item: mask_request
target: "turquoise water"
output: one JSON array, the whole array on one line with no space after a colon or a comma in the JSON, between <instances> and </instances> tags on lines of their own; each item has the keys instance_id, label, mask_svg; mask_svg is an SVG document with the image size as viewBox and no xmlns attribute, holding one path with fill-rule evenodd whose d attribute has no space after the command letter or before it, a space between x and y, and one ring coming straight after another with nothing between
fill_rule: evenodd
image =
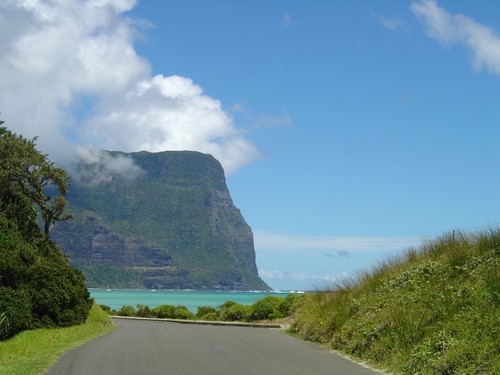
<instances>
[{"instance_id":1,"label":"turquoise water","mask_svg":"<svg viewBox=\"0 0 500 375\"><path fill-rule=\"evenodd\" d=\"M206 306L217 307L227 301L232 301L246 305L250 305L259 300L271 295L284 297L289 293L273 292L242 292L236 291L232 292L224 291L171 291L159 290L155 291L149 290L119 290L89 289L92 298L99 304L103 304L117 310L126 305L135 306L139 304L155 307L159 305L181 305L185 306L195 314L198 306Z\"/></svg>"}]
</instances>

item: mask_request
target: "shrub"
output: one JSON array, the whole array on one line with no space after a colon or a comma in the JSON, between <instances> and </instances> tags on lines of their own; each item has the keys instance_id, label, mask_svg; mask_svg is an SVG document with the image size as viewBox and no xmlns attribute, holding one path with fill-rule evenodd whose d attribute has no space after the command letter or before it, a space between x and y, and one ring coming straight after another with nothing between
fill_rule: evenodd
<instances>
[{"instance_id":1,"label":"shrub","mask_svg":"<svg viewBox=\"0 0 500 375\"><path fill-rule=\"evenodd\" d=\"M199 319L207 321L217 321L221 319L219 314L216 310L215 312L210 312L200 317L199 318Z\"/></svg>"},{"instance_id":2,"label":"shrub","mask_svg":"<svg viewBox=\"0 0 500 375\"><path fill-rule=\"evenodd\" d=\"M227 310L232 306L238 303L235 302L233 301L227 301L218 307L219 311L222 311Z\"/></svg>"},{"instance_id":3,"label":"shrub","mask_svg":"<svg viewBox=\"0 0 500 375\"><path fill-rule=\"evenodd\" d=\"M124 316L131 317L136 316L136 312L134 308L131 306L122 306L117 312L118 315L120 316Z\"/></svg>"},{"instance_id":4,"label":"shrub","mask_svg":"<svg viewBox=\"0 0 500 375\"><path fill-rule=\"evenodd\" d=\"M147 317L152 317L153 315L152 311L150 307L146 305L138 304L136 307L136 316L140 317L144 317L149 318Z\"/></svg>"},{"instance_id":5,"label":"shrub","mask_svg":"<svg viewBox=\"0 0 500 375\"><path fill-rule=\"evenodd\" d=\"M297 302L303 295L301 294L290 294L283 298L282 300L277 307L277 310L285 317L290 316L294 312L296 308Z\"/></svg>"},{"instance_id":6,"label":"shrub","mask_svg":"<svg viewBox=\"0 0 500 375\"><path fill-rule=\"evenodd\" d=\"M86 288L84 282L84 277L80 272L68 264L66 259L58 255L47 258L39 258L36 264L30 268L27 277L27 281L23 286L30 294L33 310L34 326L69 326L84 323L92 305L92 301Z\"/></svg>"},{"instance_id":7,"label":"shrub","mask_svg":"<svg viewBox=\"0 0 500 375\"><path fill-rule=\"evenodd\" d=\"M155 307L152 311L153 316L157 317L158 318L173 318L175 311L175 307L171 305L162 305Z\"/></svg>"},{"instance_id":8,"label":"shrub","mask_svg":"<svg viewBox=\"0 0 500 375\"><path fill-rule=\"evenodd\" d=\"M247 320L248 313L249 311L249 307L241 304L235 303L234 303L222 311L220 316L222 320L227 321L243 321Z\"/></svg>"},{"instance_id":9,"label":"shrub","mask_svg":"<svg viewBox=\"0 0 500 375\"><path fill-rule=\"evenodd\" d=\"M174 311L173 317L171 318L176 319L183 319L187 320L190 319L194 319L195 315L191 312L184 306L177 306Z\"/></svg>"},{"instance_id":10,"label":"shrub","mask_svg":"<svg viewBox=\"0 0 500 375\"><path fill-rule=\"evenodd\" d=\"M219 318L219 314L218 310L212 307L208 306L200 306L197 308L197 312L196 317L203 320L216 320Z\"/></svg>"},{"instance_id":11,"label":"shrub","mask_svg":"<svg viewBox=\"0 0 500 375\"><path fill-rule=\"evenodd\" d=\"M31 310L31 305L29 297L25 291L21 290L15 290L11 288L4 287L0 287L0 341L8 338L20 331L30 327L32 319Z\"/></svg>"},{"instance_id":12,"label":"shrub","mask_svg":"<svg viewBox=\"0 0 500 375\"><path fill-rule=\"evenodd\" d=\"M265 298L254 303L250 308L248 316L248 321L264 320L271 319L275 319L283 316L278 309L278 307L282 301L282 298L274 296L270 296Z\"/></svg>"},{"instance_id":13,"label":"shrub","mask_svg":"<svg viewBox=\"0 0 500 375\"><path fill-rule=\"evenodd\" d=\"M187 309L187 307L179 305L178 306L168 305L161 305L156 307L151 311L151 315L158 318L165 319L194 319L195 315Z\"/></svg>"}]
</instances>

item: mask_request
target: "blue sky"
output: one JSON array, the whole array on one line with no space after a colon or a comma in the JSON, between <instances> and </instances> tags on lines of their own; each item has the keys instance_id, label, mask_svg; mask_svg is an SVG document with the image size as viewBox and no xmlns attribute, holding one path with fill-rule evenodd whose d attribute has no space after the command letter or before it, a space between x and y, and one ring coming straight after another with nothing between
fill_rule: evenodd
<instances>
[{"instance_id":1,"label":"blue sky","mask_svg":"<svg viewBox=\"0 0 500 375\"><path fill-rule=\"evenodd\" d=\"M312 289L352 275L403 249L455 229L476 230L499 224L500 105L500 3L460 1L218 1L155 1L109 0L89 2L69 1L57 2L6 2L0 6L0 41L4 53L0 60L0 108L8 125L27 136L39 135L39 145L57 160L67 160L69 151L92 147L127 151L177 149L192 149L213 154L223 163L233 200L254 231L258 268L263 279L275 289Z\"/></svg>"}]
</instances>

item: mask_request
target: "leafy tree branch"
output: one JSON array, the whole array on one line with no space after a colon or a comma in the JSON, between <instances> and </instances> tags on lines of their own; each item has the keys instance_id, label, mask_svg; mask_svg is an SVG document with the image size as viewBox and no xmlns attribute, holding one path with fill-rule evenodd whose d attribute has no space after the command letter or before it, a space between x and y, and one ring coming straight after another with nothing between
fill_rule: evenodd
<instances>
[{"instance_id":1,"label":"leafy tree branch","mask_svg":"<svg viewBox=\"0 0 500 375\"><path fill-rule=\"evenodd\" d=\"M44 224L44 233L48 237L51 228L55 221L62 221L72 218L70 214L64 212L67 202L65 198L70 179L69 175L62 169L57 167L49 160L47 155L39 152L36 148L36 138L30 140L14 133L1 126L0 131L0 162L2 166L0 173L1 190L0 194L4 197L3 202L6 207L2 207L5 213L15 214L8 206L26 206L26 199L39 208ZM32 213L25 210L18 210L16 218L24 222L33 221Z\"/></svg>"}]
</instances>

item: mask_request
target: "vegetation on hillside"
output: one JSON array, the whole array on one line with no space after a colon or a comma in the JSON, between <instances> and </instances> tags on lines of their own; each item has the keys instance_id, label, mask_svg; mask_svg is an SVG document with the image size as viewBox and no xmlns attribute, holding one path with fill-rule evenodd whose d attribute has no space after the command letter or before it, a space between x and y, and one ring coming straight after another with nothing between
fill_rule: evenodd
<instances>
[{"instance_id":1,"label":"vegetation on hillside","mask_svg":"<svg viewBox=\"0 0 500 375\"><path fill-rule=\"evenodd\" d=\"M83 275L71 266L62 252L49 238L49 232L55 221L63 221L70 217L64 212L66 202L64 198L70 177L61 169L54 166L45 155L36 150L35 139L29 140L2 127L0 131L0 329L0 340L8 338L22 330L41 327L68 326L85 322L91 306L90 296L85 286Z\"/></svg>"},{"instance_id":2,"label":"vegetation on hillside","mask_svg":"<svg viewBox=\"0 0 500 375\"><path fill-rule=\"evenodd\" d=\"M355 281L348 281L326 292L308 295L299 302L292 331L305 339L326 344L331 348L398 373L409 374L500 374L500 229L485 233L453 233L423 244L419 249L410 249L402 256L391 259L372 271L364 273Z\"/></svg>"},{"instance_id":3,"label":"vegetation on hillside","mask_svg":"<svg viewBox=\"0 0 500 375\"><path fill-rule=\"evenodd\" d=\"M242 290L270 290L268 286L259 278L255 262L255 254L251 229L233 203L225 181L224 172L219 162L209 155L191 151L139 152L135 153L101 152L109 159L126 160L138 170L136 179L128 174L108 171L93 164L79 163L78 175L89 176L96 171L102 174L99 178L75 178L67 196L76 219L57 226L52 236L70 257L72 262L87 274L92 287L124 288L139 280L145 288L166 289L219 289ZM124 249L131 249L141 239L150 243L146 246L137 246L134 256L124 260L120 255ZM103 245L95 249L93 240L97 240ZM117 268L127 271L117 276ZM108 267L115 267L112 274L107 272ZM93 260L92 253L98 253L99 257ZM153 254L146 249L156 249ZM133 257L135 265L130 264Z\"/></svg>"}]
</instances>

